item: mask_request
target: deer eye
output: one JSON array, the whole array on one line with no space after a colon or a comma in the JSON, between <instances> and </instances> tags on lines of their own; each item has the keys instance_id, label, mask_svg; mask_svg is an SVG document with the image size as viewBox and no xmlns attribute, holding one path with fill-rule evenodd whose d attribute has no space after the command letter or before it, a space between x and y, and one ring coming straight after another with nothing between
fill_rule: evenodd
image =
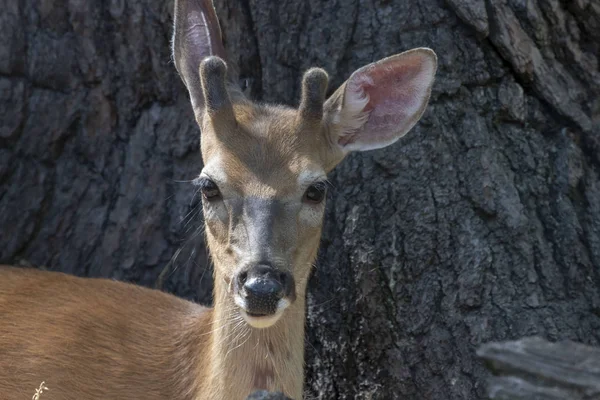
<instances>
[{"instance_id":1,"label":"deer eye","mask_svg":"<svg viewBox=\"0 0 600 400\"><path fill-rule=\"evenodd\" d=\"M207 201L213 201L221 198L221 194L219 189L215 182L205 177L201 177L196 180L195 183L198 187L199 186L203 196Z\"/></svg>"},{"instance_id":2,"label":"deer eye","mask_svg":"<svg viewBox=\"0 0 600 400\"><path fill-rule=\"evenodd\" d=\"M324 200L326 193L326 184L323 182L318 182L309 186L304 195L303 200L308 203L316 204L320 203Z\"/></svg>"}]
</instances>

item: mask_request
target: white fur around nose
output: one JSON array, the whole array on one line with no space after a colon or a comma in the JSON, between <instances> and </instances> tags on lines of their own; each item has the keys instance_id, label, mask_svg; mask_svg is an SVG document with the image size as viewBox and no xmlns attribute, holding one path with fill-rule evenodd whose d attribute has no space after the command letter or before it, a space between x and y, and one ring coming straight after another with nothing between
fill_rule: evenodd
<instances>
[{"instance_id":1,"label":"white fur around nose","mask_svg":"<svg viewBox=\"0 0 600 400\"><path fill-rule=\"evenodd\" d=\"M239 308L239 312L247 323L251 326L255 328L262 329L272 326L280 319L284 312L289 306L291 304L290 301L284 298L279 300L277 304L277 308L274 314L269 316L255 317L248 315L246 311L247 307L246 302L243 298L236 294L234 297L234 301Z\"/></svg>"}]
</instances>

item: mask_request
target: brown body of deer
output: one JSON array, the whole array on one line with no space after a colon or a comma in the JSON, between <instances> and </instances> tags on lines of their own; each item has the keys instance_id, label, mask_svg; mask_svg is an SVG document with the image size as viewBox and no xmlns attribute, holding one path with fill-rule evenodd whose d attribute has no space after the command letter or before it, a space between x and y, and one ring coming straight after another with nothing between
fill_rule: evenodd
<instances>
[{"instance_id":1,"label":"brown body of deer","mask_svg":"<svg viewBox=\"0 0 600 400\"><path fill-rule=\"evenodd\" d=\"M59 273L0 267L0 399L14 400L30 398L43 381L46 388L40 396L41 400L134 399L193 399L240 400L258 388L282 392L295 400L302 399L306 284L317 253L322 224L327 173L350 152L380 148L394 143L414 126L427 106L436 69L436 55L425 47L399 54L360 68L326 101L327 75L322 69L310 69L303 77L300 109L255 104L243 96L226 64L219 26L210 0L178 0L175 4L175 30L173 44L175 64L189 92L196 119L201 129L204 167L196 182L202 191L207 243L214 263L214 308L208 309L161 292L109 280L78 278Z\"/></svg>"}]
</instances>

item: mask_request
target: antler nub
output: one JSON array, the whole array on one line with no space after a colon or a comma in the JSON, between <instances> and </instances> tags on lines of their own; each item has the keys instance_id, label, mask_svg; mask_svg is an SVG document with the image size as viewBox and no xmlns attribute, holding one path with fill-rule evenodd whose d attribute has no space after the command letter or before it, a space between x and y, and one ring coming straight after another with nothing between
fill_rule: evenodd
<instances>
[{"instance_id":1,"label":"antler nub","mask_svg":"<svg viewBox=\"0 0 600 400\"><path fill-rule=\"evenodd\" d=\"M215 56L211 56L204 59L200 65L200 74L206 110L209 115L214 116L218 113L223 113L232 112L232 107L226 85L226 81L227 67L225 63L221 58Z\"/></svg>"},{"instance_id":2,"label":"antler nub","mask_svg":"<svg viewBox=\"0 0 600 400\"><path fill-rule=\"evenodd\" d=\"M300 106L300 112L303 117L309 119L316 119L321 120L323 115L323 106L328 84L328 75L322 68L311 68L303 76L301 101Z\"/></svg>"}]
</instances>

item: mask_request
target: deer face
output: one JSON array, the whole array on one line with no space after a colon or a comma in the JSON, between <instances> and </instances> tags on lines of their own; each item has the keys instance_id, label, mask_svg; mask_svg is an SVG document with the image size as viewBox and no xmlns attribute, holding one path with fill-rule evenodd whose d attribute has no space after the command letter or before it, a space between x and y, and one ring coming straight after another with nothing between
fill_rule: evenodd
<instances>
[{"instance_id":1,"label":"deer face","mask_svg":"<svg viewBox=\"0 0 600 400\"><path fill-rule=\"evenodd\" d=\"M428 102L436 68L436 56L430 49L415 49L368 65L358 70L326 101L327 75L322 69L310 69L303 77L300 109L259 105L248 100L226 83L227 67L221 58L210 56L215 47L215 36L206 33L207 19L193 9L197 3L178 0L173 51L176 65L189 91L196 118L202 132L201 148L204 167L196 182L202 192L207 241L214 261L216 286L225 282L226 300L255 328L266 328L276 323L298 296L304 296L309 273L316 256L322 227L327 186L326 175L348 152L375 149L392 144L411 129L421 116Z\"/></svg>"},{"instance_id":2,"label":"deer face","mask_svg":"<svg viewBox=\"0 0 600 400\"><path fill-rule=\"evenodd\" d=\"M321 159L321 154L313 151L321 133L318 126L310 127L303 123L296 110L259 106L249 103L233 107L236 124L224 132L223 124L216 124L209 118L203 124L202 152L205 165L197 181L202 191L206 233L217 274L226 282L233 300L248 323L256 327L268 326L275 322L289 305L295 301L297 293L303 293L318 246L325 204L326 184L326 161Z\"/></svg>"}]
</instances>

